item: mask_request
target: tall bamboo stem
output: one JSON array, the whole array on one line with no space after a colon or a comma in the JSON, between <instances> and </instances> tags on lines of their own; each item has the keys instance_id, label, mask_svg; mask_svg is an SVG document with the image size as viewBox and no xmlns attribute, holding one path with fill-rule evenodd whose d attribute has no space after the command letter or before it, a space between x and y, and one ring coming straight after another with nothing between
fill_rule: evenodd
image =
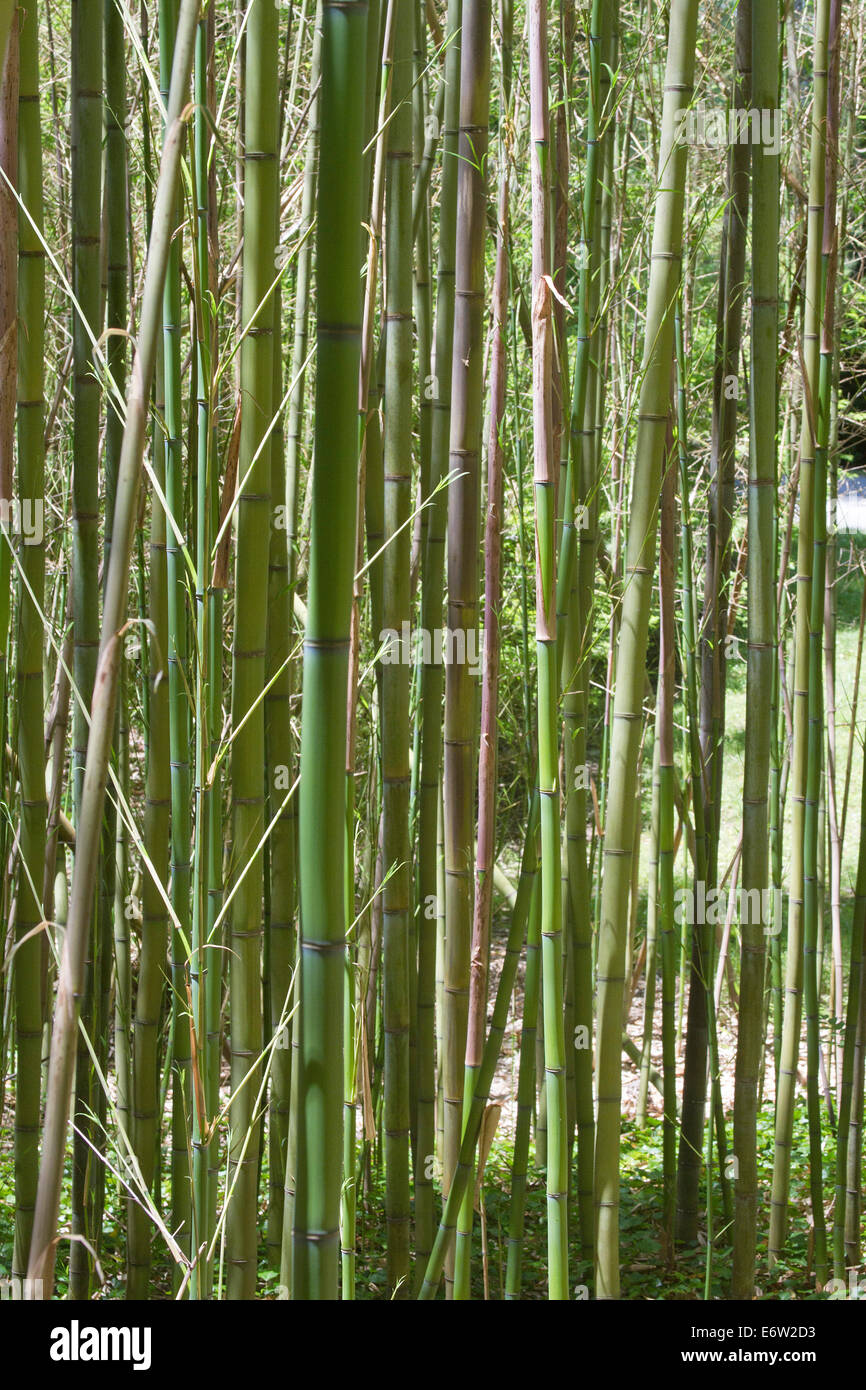
<instances>
[{"instance_id":1,"label":"tall bamboo stem","mask_svg":"<svg viewBox=\"0 0 866 1390\"><path fill-rule=\"evenodd\" d=\"M548 1297L559 1300L568 1298L567 1153L563 993L562 905L560 879L558 684L556 617L556 480L553 447L552 390L553 331L549 231L549 127L547 16L542 0L531 0L529 17L530 111L532 150L532 254L533 407L536 521L536 642L538 677L539 788L541 803L542 993L543 1004L548 1137L547 1155Z\"/></svg>"},{"instance_id":2,"label":"tall bamboo stem","mask_svg":"<svg viewBox=\"0 0 866 1390\"><path fill-rule=\"evenodd\" d=\"M675 0L671 3L652 253L626 563L626 576L618 650L604 844L605 871L602 890L598 958L599 1047L597 1069L598 1106L595 1185L596 1219L596 1297L619 1297L619 1143L621 1081L620 1062L625 941L645 663L659 492L667 424L676 291L680 276L686 149L675 140L676 114L689 100L693 79L698 6L694 0Z\"/></svg>"},{"instance_id":3,"label":"tall bamboo stem","mask_svg":"<svg viewBox=\"0 0 866 1390\"><path fill-rule=\"evenodd\" d=\"M769 879L769 776L773 717L772 690L776 662L775 547L773 543L776 480L779 157L759 144L752 150L753 241L752 284L752 365L750 379L750 441L748 583L749 643L747 673L746 747L743 817L742 886L744 903L749 903L754 889L762 902ZM763 1003L766 924L761 913L748 912L741 922L741 970L734 1108L734 1151L736 1158L733 1295L750 1299L754 1294L757 1191L756 1131L760 1072L763 1065ZM757 109L776 111L778 104L778 11L772 0L751 0L752 94Z\"/></svg>"},{"instance_id":4,"label":"tall bamboo stem","mask_svg":"<svg viewBox=\"0 0 866 1390\"><path fill-rule=\"evenodd\" d=\"M356 520L357 393L360 352L360 284L357 272L365 93L363 65L356 61L366 42L366 0L339 3L322 0L322 64L316 262L319 269L317 315L316 438L313 470L307 627L305 640L300 802L300 1044L298 1088L298 1167L294 1219L292 1294L297 1299L337 1297L343 1085L343 996L345 985L345 910L343 860L345 800L346 699Z\"/></svg>"}]
</instances>

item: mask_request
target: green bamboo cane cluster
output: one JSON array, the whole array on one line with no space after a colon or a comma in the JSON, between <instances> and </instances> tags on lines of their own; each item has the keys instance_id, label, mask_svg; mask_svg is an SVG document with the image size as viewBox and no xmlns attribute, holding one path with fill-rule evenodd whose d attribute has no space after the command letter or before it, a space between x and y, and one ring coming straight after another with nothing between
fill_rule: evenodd
<instances>
[{"instance_id":1,"label":"green bamboo cane cluster","mask_svg":"<svg viewBox=\"0 0 866 1390\"><path fill-rule=\"evenodd\" d=\"M2 547L0 614L1 785L21 830L1 827L0 952L6 961L0 1071L15 1066L16 1273L53 1277L64 1164L72 1150L70 1292L90 1293L115 1171L125 1194L127 1295L147 1298L168 1278L179 1296L249 1298L279 1269L280 1298L364 1298L371 1233L387 1230L387 1267L373 1279L395 1297L472 1297L476 1156L512 999L520 1045L503 1293L515 1301L531 1273L533 1163L546 1171L547 1294L566 1299L576 1255L600 1298L618 1298L623 1053L637 1064L638 1122L662 1092L661 1257L706 1231L703 1296L718 1289L718 1249L733 1228L733 1292L755 1292L765 1045L772 1017L778 1080L771 1260L783 1253L803 993L815 1276L829 1274L821 1152L837 1097L833 1272L858 1258L864 1017L863 885L858 879L848 970L842 959L846 790L837 809L836 561L824 520L839 438L835 183L838 2L818 4L806 275L778 249L801 190L795 160L781 208L779 157L739 143L728 156L724 214L700 223L714 175L696 160L690 209L679 119L694 80L698 5L672 0L666 50L642 43L652 10L610 5L563 6L557 33L541 0L519 6L452 0L445 21L418 0L290 6L162 3L155 31L106 0L76 0L72 35L72 349L56 371L43 253L65 291L62 144L56 115L58 211L41 189L40 65L56 61L49 14L10 27L0 137L6 215L0 293L0 366L17 371L18 497L45 494L72 519L69 566L60 523L46 544ZM776 110L780 15L759 0L738 4L732 103ZM749 596L742 840L723 878L718 857L729 836L728 639ZM796 576L789 569L796 496L776 508L777 459L799 410L776 406L797 363L799 309L806 329ZM750 911L728 910L716 991L712 919L679 934L675 900L730 882ZM750 383L749 513L735 568L738 406L725 384L744 355ZM780 883L788 844L793 892L787 944L750 904ZM718 1013L737 1031L733 1154L722 1099ZM642 77L664 67L665 98L641 167ZM751 336L742 347L749 162L754 193ZM0 502L11 496L14 412L0 399ZM715 318L704 324L705 237L721 235ZM506 951L488 1027L488 981L497 969L498 889L511 907ZM654 720L649 872L642 814L645 740ZM74 453L70 499L44 462L70 435ZM644 969L642 1047L633 1045L630 1006ZM535 556L526 532L530 448L533 460ZM825 975L840 1039L824 1044ZM99 65L84 38L85 14L99 15ZM657 683L649 640L656 591L660 624ZM536 653L529 638L529 574L536 575ZM797 633L787 646L787 595L798 592ZM677 1005L686 1061L678 1106ZM40 1132L42 1066L50 1046L45 1125ZM142 283L138 260L141 225L151 245ZM520 883L509 883L509 855L521 848ZM438 652L447 581L447 658ZM662 1076L652 1067L660 1007ZM786 55L794 110L797 51ZM145 444L150 496L139 501ZM57 973L55 923L67 928Z\"/></svg>"}]
</instances>

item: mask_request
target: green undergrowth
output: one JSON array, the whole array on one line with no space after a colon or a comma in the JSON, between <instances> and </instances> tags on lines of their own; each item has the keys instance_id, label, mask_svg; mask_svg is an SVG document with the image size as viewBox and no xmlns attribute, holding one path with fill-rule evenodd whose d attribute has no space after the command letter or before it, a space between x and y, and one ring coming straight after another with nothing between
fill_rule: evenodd
<instances>
[{"instance_id":1,"label":"green undergrowth","mask_svg":"<svg viewBox=\"0 0 866 1390\"><path fill-rule=\"evenodd\" d=\"M623 1120L621 1174L621 1288L623 1300L694 1300L703 1298L707 1255L705 1232L706 1181L702 1184L701 1199L704 1209L697 1246L666 1255L662 1229L662 1120L652 1115L642 1131L631 1121ZM766 1245L773 1149L773 1106L764 1105L758 1122L759 1196L758 1284L762 1298L803 1300L826 1297L816 1292L811 1264L808 1177L808 1135L804 1100L796 1110L791 1188L790 1233L785 1262L767 1271ZM484 1192L489 1298L495 1301L504 1298L510 1206L512 1143L510 1136L495 1138L485 1173ZM374 1169L369 1190L358 1197L356 1297L363 1300L387 1298L383 1175ZM546 1300L546 1204L544 1175L531 1160L527 1190L521 1299ZM107 1212L101 1229L100 1264L103 1281L94 1296L100 1299L123 1299L125 1291L123 1230L112 1213L118 1209L114 1179L109 1175ZM714 1172L714 1229L711 1289L714 1300L728 1297L731 1267L730 1229L726 1230L717 1179ZM5 1142L0 1150L0 1270L10 1270L14 1211L12 1149ZM573 1297L579 1302L592 1297L591 1270L582 1258L575 1217L571 1224L571 1278ZM153 1284L155 1298L172 1298L170 1264L155 1240ZM283 1298L278 1271L268 1268L264 1244L260 1248L258 1298ZM476 1211L473 1235L473 1298L484 1298L481 1217ZM825 1193L833 1192L833 1135L826 1128L824 1148ZM57 1269L57 1297L66 1294L66 1261L61 1254ZM70 1211L62 1208L59 1226L68 1230ZM260 1190L267 1191L266 1165Z\"/></svg>"}]
</instances>

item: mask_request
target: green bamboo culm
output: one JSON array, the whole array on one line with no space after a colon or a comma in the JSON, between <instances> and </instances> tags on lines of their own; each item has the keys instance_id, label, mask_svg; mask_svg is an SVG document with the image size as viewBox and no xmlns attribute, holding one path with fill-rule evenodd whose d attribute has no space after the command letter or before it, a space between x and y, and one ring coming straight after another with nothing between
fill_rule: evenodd
<instances>
[{"instance_id":1,"label":"green bamboo culm","mask_svg":"<svg viewBox=\"0 0 866 1390\"><path fill-rule=\"evenodd\" d=\"M141 935L133 1017L131 1138L143 1185L150 1192L158 1182L162 1114L159 1091L160 1025L164 1001L168 918L165 896L168 883L170 797L168 684L164 667L168 649L166 566L166 514L154 488L151 499L146 591L141 597L141 608L147 619L148 640L144 643L142 672L145 682L143 705L147 712L147 737L145 743L145 796L143 841L147 862L141 889ZM152 1224L140 1201L133 1194L127 1203L127 1299L145 1299L149 1283ZM154 366L150 453L153 475L163 496L165 485L163 336L160 332ZM149 239L153 224L151 140L149 123L144 121L145 230ZM141 564L145 565L141 538Z\"/></svg>"},{"instance_id":2,"label":"green bamboo culm","mask_svg":"<svg viewBox=\"0 0 866 1390\"><path fill-rule=\"evenodd\" d=\"M278 156L278 11L268 0L251 0L246 30L245 66L243 303L241 361L241 430L239 443L234 643L232 671L232 726L237 731L232 748L231 782L234 808L233 849L240 872L231 904L230 966L232 1085L229 1168L231 1194L227 1224L228 1297L249 1298L254 1295L257 1267L257 1186L261 1129L257 1101L264 1032L260 956L263 926L264 876L262 846L265 829L265 719L263 699L268 606L268 538L276 517L270 492L274 379L275 258L279 183Z\"/></svg>"},{"instance_id":3,"label":"green bamboo culm","mask_svg":"<svg viewBox=\"0 0 866 1390\"><path fill-rule=\"evenodd\" d=\"M649 1073L651 1068L659 951L658 946L659 849L660 829L660 780L659 749L660 717L657 699L653 748L652 795L650 825L650 846L648 868L646 939L647 945L639 1089L635 1117L635 1124L642 1129L646 1126L649 1082Z\"/></svg>"},{"instance_id":4,"label":"green bamboo culm","mask_svg":"<svg viewBox=\"0 0 866 1390\"><path fill-rule=\"evenodd\" d=\"M541 945L540 940L540 886L537 877L530 910L524 993L524 1010L521 1040L517 1096L517 1119L514 1154L512 1162L505 1298L510 1301L520 1300L524 1249L525 1217L529 1147L535 1100L536 1041L538 1013Z\"/></svg>"},{"instance_id":5,"label":"green bamboo culm","mask_svg":"<svg viewBox=\"0 0 866 1390\"><path fill-rule=\"evenodd\" d=\"M792 800L791 842L784 1020L776 1108L774 1157L769 1236L769 1258L772 1265L784 1251L788 1227L788 1200L797 1067L799 1059L804 978L807 787L809 751L810 638L813 549L817 429L815 411L818 394L819 366L819 331L822 314L822 249L825 185L827 70L830 0L817 0L815 12L808 222L803 340L804 400L800 442L800 499L797 551L797 586L793 692L793 743L788 793Z\"/></svg>"},{"instance_id":6,"label":"green bamboo culm","mask_svg":"<svg viewBox=\"0 0 866 1390\"><path fill-rule=\"evenodd\" d=\"M678 1127L676 1078L676 1019L675 1014L677 941L674 908L674 872L675 688L674 651L666 651L662 660L661 653L657 701L659 757L658 858L658 933L661 941L663 1098L662 1168L663 1172L663 1226L665 1251L668 1258L672 1257L676 1211L676 1148Z\"/></svg>"},{"instance_id":7,"label":"green bamboo culm","mask_svg":"<svg viewBox=\"0 0 866 1390\"><path fill-rule=\"evenodd\" d=\"M673 991L664 966L669 965L675 924L673 882L674 856L672 851L674 827L673 768L675 695L675 623L677 490L673 419L670 420L667 444L668 459L663 473L659 525L659 602L660 636L657 705L659 793L658 818L658 916L662 939L662 1033L664 1114L662 1139L663 1155L663 1251L671 1260L675 1217L677 1108L674 1046Z\"/></svg>"},{"instance_id":8,"label":"green bamboo culm","mask_svg":"<svg viewBox=\"0 0 866 1390\"><path fill-rule=\"evenodd\" d=\"M161 1138L161 1115L159 1089L160 1024L165 994L165 967L168 936L168 918L165 897L169 871L169 820L170 810L168 685L165 669L168 641L165 512L154 492L152 499L149 545L147 612L150 634L148 645L148 683L149 733L146 756L143 840L149 866L144 872L141 897L141 939L133 1023L131 1140L146 1190L153 1189ZM128 1202L127 1298L146 1298L150 1275L152 1227L149 1216L135 1196ZM165 457L162 430L162 340L160 336L155 366L154 421L152 429L152 464L157 485L164 491Z\"/></svg>"},{"instance_id":9,"label":"green bamboo culm","mask_svg":"<svg viewBox=\"0 0 866 1390\"><path fill-rule=\"evenodd\" d=\"M534 837L527 841L521 875L530 878L524 982L524 1003L522 1020L517 1095L517 1118L511 1174L511 1186L505 1294L506 1301L519 1300L521 1287L529 1146L535 1096L535 1057L541 965L541 904L537 845L539 796L536 788L529 817L536 827Z\"/></svg>"},{"instance_id":10,"label":"green bamboo culm","mask_svg":"<svg viewBox=\"0 0 866 1390\"><path fill-rule=\"evenodd\" d=\"M856 1129L852 1135L852 1118L857 1102L856 1092L861 1079L854 1076L858 1068L862 1070L862 1044L858 1050L858 1025L862 1028L861 1010L864 993L864 961L866 957L866 836L861 833L851 934L849 986L844 1035L843 1060L840 1082L838 1136L835 1163L835 1200L833 1234L833 1255L834 1277L844 1280L850 1252L846 1247L847 1232L859 1222L860 1189L858 1184L859 1166L849 1168L849 1147L855 1150L855 1161L859 1160ZM861 825L866 825L866 775L864 775L861 793ZM854 1210L853 1222L849 1211L852 1206Z\"/></svg>"},{"instance_id":11,"label":"green bamboo culm","mask_svg":"<svg viewBox=\"0 0 866 1390\"><path fill-rule=\"evenodd\" d=\"M426 74L426 26L421 4L413 0L413 21L412 148L413 152L413 235L415 239L413 278L413 306L417 359L418 409L418 475L421 497L429 497L432 441L432 402L425 380L431 359L433 322L431 222L425 197L424 214L416 224L414 190L418 183L425 142L424 128L429 96ZM414 876L410 888L409 939L409 1069L411 1141L413 1174L417 1167L418 1087L419 1064L418 1047L418 960L419 922L414 907ZM409 809L410 839L416 834L422 721L419 701L423 675L423 653L417 649L412 655L410 702L412 706L411 733L412 746ZM415 520L413 543L417 543L419 563L426 559L430 509L423 507ZM420 564L413 574L410 563L410 600L414 604Z\"/></svg>"},{"instance_id":12,"label":"green bamboo culm","mask_svg":"<svg viewBox=\"0 0 866 1390\"><path fill-rule=\"evenodd\" d=\"M33 933L44 916L39 898L46 844L45 752L42 737L43 622L41 617L45 585L45 552L43 541L22 547L18 600L17 682L19 771L21 788L21 834L17 932L19 940L30 936L15 952L15 992L17 1075L15 1126L16 1221L12 1273L20 1276L26 1272L36 1192L43 1017L41 996L42 942ZM18 192L34 223L22 213L18 219L18 314L29 330L18 334L18 492L22 508L44 506L44 340L45 258L40 239L43 223L42 152L39 105L38 24L34 8L18 15L19 100L18 115Z\"/></svg>"},{"instance_id":13,"label":"green bamboo culm","mask_svg":"<svg viewBox=\"0 0 866 1390\"><path fill-rule=\"evenodd\" d=\"M683 961L690 936L689 986L683 1088L683 1116L677 1154L676 1239L683 1244L697 1242L703 1138L708 1076L711 1082L715 1118L720 1115L714 999L712 990L714 938L707 913L691 913L690 933L682 936ZM691 511L688 489L688 452L685 354L682 297L679 293L674 318L676 365L676 419L682 495L681 564L683 579L683 624L686 649L684 699L687 722L686 746L692 787L705 787L698 712L698 623L695 600ZM694 797L695 882L706 884L708 876L708 835L703 794ZM724 1195L729 1191L722 1161L720 1179ZM717 1131L722 1155L724 1124L720 1121Z\"/></svg>"},{"instance_id":14,"label":"green bamboo culm","mask_svg":"<svg viewBox=\"0 0 866 1390\"><path fill-rule=\"evenodd\" d=\"M106 364L114 386L106 410L105 435L105 574L109 565L118 469L122 446L123 418L119 405L126 395L127 344L125 334L129 313L127 263L127 210L128 196L126 130L127 101L125 35L122 15L116 5L108 4L104 12L105 77L106 251L106 328L110 334L106 347ZM128 857L127 830L122 816L111 806L106 827L106 862L112 864L114 880L113 925L115 973L114 1006L114 1046L117 1082L117 1114L126 1134L130 1134L131 1084L131 1002L132 976L130 946L131 905L127 900ZM129 746L122 672L119 702L117 749L118 774L124 796L128 797Z\"/></svg>"},{"instance_id":15,"label":"green bamboo culm","mask_svg":"<svg viewBox=\"0 0 866 1390\"><path fill-rule=\"evenodd\" d=\"M19 94L19 54L17 18L14 11L0 22L0 39L4 40L0 53L0 500L4 508L0 522L0 711L4 712L3 729L8 695L8 650L12 612L13 541L10 511L13 500L13 463L15 450L18 325L17 299L18 221L15 193L17 183ZM0 780L5 790L9 773L5 736L0 741ZM0 852L6 853L5 828L0 834Z\"/></svg>"},{"instance_id":16,"label":"green bamboo culm","mask_svg":"<svg viewBox=\"0 0 866 1390\"><path fill-rule=\"evenodd\" d=\"M483 418L483 362L484 218L490 70L490 0L464 0L462 12L459 128L457 147L457 201L454 330L451 370L451 411L447 535L447 630L462 654L478 632L480 453ZM474 744L476 685L465 657L446 663L443 764L446 895L444 1058L444 1119L443 1190L447 1193L459 1155L463 1127L475 846L474 788L477 776ZM446 1270L446 1290L450 1289L450 1270Z\"/></svg>"},{"instance_id":17,"label":"green bamboo culm","mask_svg":"<svg viewBox=\"0 0 866 1390\"><path fill-rule=\"evenodd\" d=\"M468 659L470 635L478 628L478 553L481 435L483 424L483 360L484 262L487 203L486 177L489 113L491 49L491 0L464 0L462 16L460 104L458 139L458 226L452 378L451 482L449 486L448 549L448 632L465 631L464 657L447 665L445 683L446 852L449 893L446 905L446 971L462 991L454 1014L460 1033L451 1042L461 1078L462 1109L453 1116L459 1141L472 1103L475 1077L480 1064L486 1003L474 1000L481 957L476 958L475 981L471 980L475 830L473 782L476 776L473 736L475 725L476 690ZM469 1298L472 1198L470 1182L456 1243L453 1298ZM453 1081L449 1076L445 1102L449 1107ZM470 1020L470 1005L475 1004L475 1018ZM483 952L485 973L487 948Z\"/></svg>"},{"instance_id":18,"label":"green bamboo culm","mask_svg":"<svg viewBox=\"0 0 866 1390\"><path fill-rule=\"evenodd\" d=\"M274 430L271 479L276 521L272 533L269 577L268 680L275 680L266 699L266 737L268 770L269 821L274 820L269 859L268 982L271 1025L279 1034L271 1059L268 1133L269 1149L269 1192L267 1241L273 1267L281 1266L283 1249L288 1248L287 1266L290 1270L290 1239L286 1248L286 1189L292 1078L292 1021L281 1022L295 997L292 985L296 951L298 797L296 792L297 748L290 715L298 684L298 647L294 610L299 452L304 395L317 135L321 28L317 11L313 36L310 75L309 135L305 159L299 248L296 260L293 349L289 361L288 418L285 426L281 413ZM274 352L274 405L283 400L283 362L280 350ZM282 341L282 291L276 309L277 345ZM284 254L281 243L278 253L282 261Z\"/></svg>"},{"instance_id":19,"label":"green bamboo culm","mask_svg":"<svg viewBox=\"0 0 866 1390\"><path fill-rule=\"evenodd\" d=\"M293 334L286 425L285 500L288 582L292 599L295 593L297 560L297 519L305 397L308 334L318 149L319 80L321 68L321 17L317 9L311 64L311 83L315 93L310 110L310 127L304 169L299 249L296 261ZM291 1294L293 1208L296 1176L297 1132L297 1058L299 1034L298 1015L295 1011L290 1028L291 1056L284 1059L281 1051L276 1054L272 1074L272 1113L278 1113L277 1128L281 1126L283 1109L288 1101L280 1258L281 1282ZM286 808L292 823L292 837L297 869L298 797L295 793ZM289 669L293 693L297 688L296 658ZM293 748L292 783L297 772L297 749ZM290 647L294 655L297 640L291 640ZM297 911L297 888L296 884L294 904ZM297 958L296 933L293 944ZM294 621L290 632L295 639ZM273 971L270 985L274 992Z\"/></svg>"},{"instance_id":20,"label":"green bamboo culm","mask_svg":"<svg viewBox=\"0 0 866 1390\"><path fill-rule=\"evenodd\" d=\"M166 530L167 559L169 716L171 811L170 829L171 901L174 922L171 933L172 1075L171 1154L171 1202L172 1224L185 1255L191 1250L191 1178L188 1161L191 1126L191 1057L189 1009L187 999L188 963L187 954L190 932L190 858L189 825L190 785L187 577L179 535L184 535L186 483L183 462L182 362L181 351L181 262L183 211L178 196L163 306L163 331L165 494L168 507ZM178 16L178 0L159 0L159 52L160 84L163 100L167 101ZM179 1271L174 1270L175 1286L179 1283Z\"/></svg>"},{"instance_id":21,"label":"green bamboo culm","mask_svg":"<svg viewBox=\"0 0 866 1390\"><path fill-rule=\"evenodd\" d=\"M103 0L74 0L71 7L71 181L73 260L72 284L80 311L73 313L73 547L74 681L79 697L73 705L73 794L76 823L80 817L88 733L87 713L92 699L99 642L98 529L100 389L95 369L92 341L100 331L100 239L103 114ZM96 1102L89 1050L79 1038L76 1085L77 1129L74 1141L72 1223L73 1233L90 1241L88 1213L92 1213L93 1156L86 1139L94 1139L89 1112ZM95 1013L98 977L97 924L94 913L93 937L86 963L82 1015L87 1031L95 1037L100 1024ZM85 1240L74 1240L70 1248L70 1293L78 1299L89 1296L90 1259Z\"/></svg>"},{"instance_id":22,"label":"green bamboo culm","mask_svg":"<svg viewBox=\"0 0 866 1390\"><path fill-rule=\"evenodd\" d=\"M209 119L212 102L214 43L214 7L210 4L197 27L195 65L194 170L196 223L195 264L196 579L195 612L197 654L195 688L195 834L193 880L192 955L190 962L191 1003L200 1085L193 1109L193 1250L211 1242L215 1223L219 1156L219 1135L207 1133L209 1125L218 1108L219 1062L218 1056L222 953L210 936L219 908L217 886L221 873L221 803L219 773L215 769L213 783L206 777L221 730L219 721L222 661L221 596L213 585L210 558L216 524L218 471L213 401L217 345L212 298L216 283L216 268L211 251L214 200L212 196L212 142ZM214 1262L196 1259L191 1278L191 1297L210 1297Z\"/></svg>"},{"instance_id":23,"label":"green bamboo culm","mask_svg":"<svg viewBox=\"0 0 866 1390\"><path fill-rule=\"evenodd\" d=\"M417 913L418 917L418 994L417 998L418 1096L417 1149L420 1161L415 1172L415 1235L418 1279L422 1277L433 1239L433 1196L432 1171L435 1154L435 1014L437 898L437 826L441 801L443 669L430 655L422 670L420 766L418 789ZM461 52L460 41L461 0L449 0L446 25L444 120L442 136L442 177L440 191L434 361L437 369L432 374L433 417L431 431L430 491L434 493L428 523L421 594L421 628L430 634L441 627L448 492L439 486L448 471L451 404L451 365L453 349L458 161L456 157L459 114Z\"/></svg>"},{"instance_id":24,"label":"green bamboo culm","mask_svg":"<svg viewBox=\"0 0 866 1390\"><path fill-rule=\"evenodd\" d=\"M827 563L827 459L830 429L830 391L833 355L836 236L836 146L838 130L838 51L840 0L831 0L828 27L828 68L824 134L825 179L821 253L821 324L817 392L813 397L815 444L813 487L813 535L809 646L807 770L803 860L804 868L804 1014L807 1038L807 1104L810 1156L810 1191L814 1240L815 1277L820 1288L828 1277L826 1226L823 1195L822 1112L819 1072L820 1060L819 1006L821 986L822 857L823 852L822 761L825 725L823 645Z\"/></svg>"},{"instance_id":25,"label":"green bamboo culm","mask_svg":"<svg viewBox=\"0 0 866 1390\"><path fill-rule=\"evenodd\" d=\"M677 141L677 113L688 105L693 83L698 7L697 0L672 0L670 18L650 275L621 622L617 659L604 844L604 871L598 950L598 1040L597 1085L598 1107L595 1166L596 1250L596 1298L619 1298L619 1157L621 1074L620 1062L625 952L648 629L654 564L658 505L668 417L676 290L679 283L686 165L686 146Z\"/></svg>"},{"instance_id":26,"label":"green bamboo culm","mask_svg":"<svg viewBox=\"0 0 866 1390\"><path fill-rule=\"evenodd\" d=\"M295 955L295 850L297 825L295 781L295 748L290 716L295 667L294 630L291 616L292 594L286 527L276 523L272 529L269 574L268 669L269 691L265 701L269 820L272 824L269 860L270 882L268 932L269 999L271 1027L277 1038L271 1065L269 1117L269 1175L268 1244L274 1251L273 1264L279 1264L282 1236L291 1075L290 1025L282 1021L290 1008L291 981ZM272 445L271 489L274 500L285 497L285 453L282 427L278 424L274 430ZM276 407L282 395L282 359L278 350L274 355L274 401Z\"/></svg>"},{"instance_id":27,"label":"green bamboo culm","mask_svg":"<svg viewBox=\"0 0 866 1390\"><path fill-rule=\"evenodd\" d=\"M297 1186L294 1206L292 1296L297 1299L336 1299L338 1290L343 1090L343 995L345 984L345 882L343 873L345 793L346 703L356 523L357 399L361 333L357 255L361 210L362 133L364 128L365 88L363 65L357 61L366 44L367 0L323 1L316 260L318 270L316 403L307 620L304 647L299 856L301 910Z\"/></svg>"},{"instance_id":28,"label":"green bamboo culm","mask_svg":"<svg viewBox=\"0 0 866 1390\"><path fill-rule=\"evenodd\" d=\"M776 662L776 591L774 527L776 477L779 200L779 158L758 143L752 149L753 246L752 257L752 344L750 386L750 444L748 582L749 645L747 671L746 735L741 902L750 904L753 889L762 903L769 879L769 788L773 709L773 675ZM763 1063L763 1016L766 928L760 913L749 910L741 921L741 971L734 1107L734 1152L737 1157L732 1294L735 1298L750 1299L754 1296L758 1192L757 1187L756 1134L760 1073ZM778 104L778 8L774 0L751 0L752 94L756 109L776 111Z\"/></svg>"},{"instance_id":29,"label":"green bamboo culm","mask_svg":"<svg viewBox=\"0 0 866 1390\"><path fill-rule=\"evenodd\" d=\"M411 854L409 840L409 696L410 666L399 646L382 668L382 746L384 885L383 900L383 1025L385 1034L384 1106L388 1281L391 1296L409 1297L410 1219L409 1141L410 1121L409 1056L409 919L411 888ZM384 627L400 635L411 618L409 528L412 451L412 105L412 0L398 0L395 6L391 79L392 118L389 126L386 171L387 242L386 365L384 452L385 553L384 558Z\"/></svg>"},{"instance_id":30,"label":"green bamboo culm","mask_svg":"<svg viewBox=\"0 0 866 1390\"><path fill-rule=\"evenodd\" d=\"M746 287L746 254L751 146L741 140L731 146L727 162L727 195L719 263L711 427L710 488L708 504L703 610L700 625L700 742L703 758L704 809L708 886L718 886L718 853L721 825L720 808L723 777L726 683L726 637L729 605L731 534L735 495L735 473L738 413L737 395L729 387L739 371L742 341L742 312ZM751 106L751 0L739 0L736 18L732 104L735 111L746 112Z\"/></svg>"},{"instance_id":31,"label":"green bamboo culm","mask_svg":"<svg viewBox=\"0 0 866 1390\"><path fill-rule=\"evenodd\" d=\"M586 848L586 769L592 637L595 614L595 578L599 539L602 395L604 384L604 311L600 311L607 260L600 205L609 177L605 167L612 156L612 131L603 116L614 62L615 6L594 4L590 13L589 44L590 77L586 167L583 203L576 356L567 439L569 483L566 487L558 581L560 599L567 574L571 590L567 602L556 606L568 609L566 634L570 660L563 660L560 670L567 756L576 774L567 785L566 818L568 865L568 903L572 932L571 948L575 1027L581 1030L566 1041L574 1053L578 1155L578 1209L583 1257L591 1260L594 1240L593 1179L595 1131L592 1031L593 991L590 879ZM565 559L569 539L568 518L573 522L575 497L579 498L579 537L571 526L571 548L577 550L577 558Z\"/></svg>"},{"instance_id":32,"label":"green bamboo culm","mask_svg":"<svg viewBox=\"0 0 866 1390\"><path fill-rule=\"evenodd\" d=\"M566 1110L560 831L558 672L556 617L556 515L557 485L553 447L552 395L553 337L549 220L549 135L547 14L544 0L531 0L529 12L530 114L532 154L532 334L536 533L536 644L538 675L538 770L541 829L541 913L545 1091L547 1099L547 1185L548 1293L552 1300L568 1299L568 1152Z\"/></svg>"}]
</instances>

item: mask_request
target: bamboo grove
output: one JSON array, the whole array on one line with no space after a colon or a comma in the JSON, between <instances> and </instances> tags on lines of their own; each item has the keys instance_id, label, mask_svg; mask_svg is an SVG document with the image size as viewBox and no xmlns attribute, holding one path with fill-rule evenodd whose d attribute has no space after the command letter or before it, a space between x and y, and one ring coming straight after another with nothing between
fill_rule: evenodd
<instances>
[{"instance_id":1,"label":"bamboo grove","mask_svg":"<svg viewBox=\"0 0 866 1390\"><path fill-rule=\"evenodd\" d=\"M68 1299L663 1298L679 1286L704 1299L845 1291L860 1270L866 1045L866 778L860 689L866 615L864 274L861 101L866 13L850 0L202 0L0 0L0 1274Z\"/></svg>"}]
</instances>

